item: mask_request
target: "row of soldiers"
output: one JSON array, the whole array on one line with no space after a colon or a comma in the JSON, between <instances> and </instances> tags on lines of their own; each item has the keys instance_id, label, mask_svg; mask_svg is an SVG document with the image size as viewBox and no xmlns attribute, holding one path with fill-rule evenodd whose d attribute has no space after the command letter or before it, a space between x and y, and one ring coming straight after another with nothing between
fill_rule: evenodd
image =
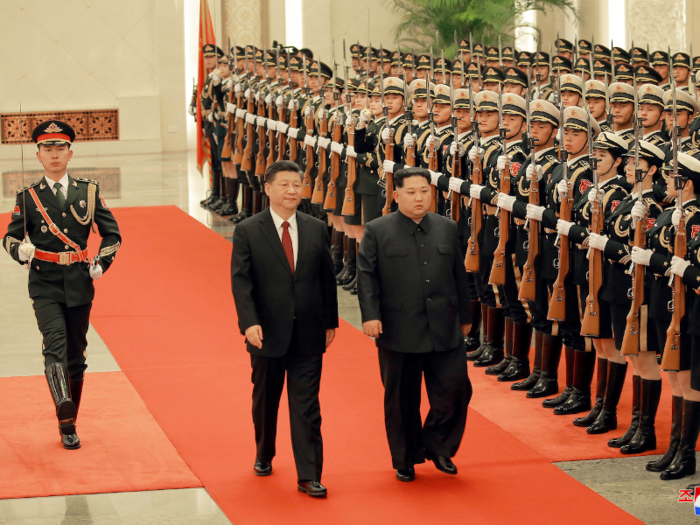
<instances>
[{"instance_id":1,"label":"row of soldiers","mask_svg":"<svg viewBox=\"0 0 700 525\"><path fill-rule=\"evenodd\" d=\"M511 48L489 48L461 40L454 60L351 46L351 63L343 59L343 80L333 59L333 68L313 58L308 50L232 48L229 57L213 45L203 48L212 65L198 108L206 119L212 150L212 195L201 204L238 222L265 208L261 182L266 166L278 159L295 160L303 170L304 211L328 220L339 283L352 291L356 286L355 257L366 223L393 210L393 172L410 165L430 169L433 188L431 210L457 221L472 292L473 329L464 343L473 366L535 399L558 415L583 414L572 421L592 435L617 429L617 407L630 364L633 370L633 422L623 435L608 442L626 455L656 449L655 418L660 399L663 369L673 392L671 442L663 457L646 465L664 479L676 479L695 473L695 448L700 425L700 333L688 320L700 303L700 207L694 186L700 183L699 112L695 86L686 82L699 59L634 48L625 56L598 45L557 41L558 54L514 52ZM557 370L563 354L567 370L562 393ZM239 189L243 194L240 213L222 207L236 207ZM529 361L533 334L535 346L533 363Z\"/></svg>"}]
</instances>

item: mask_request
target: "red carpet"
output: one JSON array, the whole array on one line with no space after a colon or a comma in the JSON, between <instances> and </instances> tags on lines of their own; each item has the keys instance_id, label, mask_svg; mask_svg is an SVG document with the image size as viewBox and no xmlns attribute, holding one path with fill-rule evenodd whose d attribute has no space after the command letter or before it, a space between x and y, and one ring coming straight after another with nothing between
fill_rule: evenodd
<instances>
[{"instance_id":1,"label":"red carpet","mask_svg":"<svg viewBox=\"0 0 700 525\"><path fill-rule=\"evenodd\" d=\"M548 459L472 410L462 448L455 460L461 473L453 478L437 472L431 464L417 467L417 482L405 485L394 479L383 425L382 392L374 344L345 322L325 360L321 394L326 462L323 481L329 488L329 499L318 502L296 492L296 478L289 439L288 413L283 403L274 476L258 479L251 473L255 453L251 417L250 361L238 331L230 288L230 243L174 207L116 209L125 242L113 267L98 284L98 298L93 310L93 324L159 424L229 518L234 524L325 523L387 523L399 519L413 523L464 522L490 524L521 522L537 515L537 523L640 523L551 464ZM475 391L475 406L489 395L478 380ZM561 440L559 434L539 431L542 439ZM537 428L538 419L527 423Z\"/></svg>"},{"instance_id":2,"label":"red carpet","mask_svg":"<svg viewBox=\"0 0 700 525\"><path fill-rule=\"evenodd\" d=\"M3 474L0 478L0 499L78 494L104 493L198 487L203 485L184 462L122 372L90 373L86 377L83 402L80 409L78 428L83 445L78 451L66 451L61 447L55 415L45 378L41 376L0 378L0 396L3 402L0 408L0 459Z\"/></svg>"}]
</instances>

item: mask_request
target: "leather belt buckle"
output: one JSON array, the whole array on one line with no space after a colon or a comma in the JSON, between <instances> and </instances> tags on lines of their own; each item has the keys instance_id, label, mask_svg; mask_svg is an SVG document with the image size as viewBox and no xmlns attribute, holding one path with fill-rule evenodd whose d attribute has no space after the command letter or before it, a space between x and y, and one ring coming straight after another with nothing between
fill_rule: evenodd
<instances>
[{"instance_id":1,"label":"leather belt buckle","mask_svg":"<svg viewBox=\"0 0 700 525\"><path fill-rule=\"evenodd\" d=\"M58 264L67 266L71 264L71 252L59 252L58 255Z\"/></svg>"}]
</instances>

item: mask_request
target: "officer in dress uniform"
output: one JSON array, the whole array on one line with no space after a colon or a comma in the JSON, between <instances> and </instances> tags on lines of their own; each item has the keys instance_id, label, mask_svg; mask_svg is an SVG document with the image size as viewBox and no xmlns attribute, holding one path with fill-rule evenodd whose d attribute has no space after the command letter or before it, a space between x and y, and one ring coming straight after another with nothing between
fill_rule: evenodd
<instances>
[{"instance_id":1,"label":"officer in dress uniform","mask_svg":"<svg viewBox=\"0 0 700 525\"><path fill-rule=\"evenodd\" d=\"M643 140L661 148L667 141L667 136L662 129L664 112L664 90L656 85L650 84L643 84L638 90L639 117L643 128Z\"/></svg>"},{"instance_id":2,"label":"officer in dress uniform","mask_svg":"<svg viewBox=\"0 0 700 525\"><path fill-rule=\"evenodd\" d=\"M550 58L548 53L539 51L534 56L532 60L534 77L536 81L533 86L533 93L532 98L534 99L549 100L553 93L553 89L550 83Z\"/></svg>"},{"instance_id":3,"label":"officer in dress uniform","mask_svg":"<svg viewBox=\"0 0 700 525\"><path fill-rule=\"evenodd\" d=\"M121 244L121 236L116 221L101 195L96 181L71 177L65 170L74 153L70 148L76 134L68 124L54 119L38 125L33 131L32 139L38 146L37 157L46 170L43 178L18 192L11 222L3 241L4 248L12 258L29 269L29 293L42 337L45 374L55 404L63 448L76 449L81 447L75 426L83 389L90 312L95 292L93 281L100 278L112 263ZM90 258L86 247L91 229L102 237L99 253Z\"/></svg>"},{"instance_id":4,"label":"officer in dress uniform","mask_svg":"<svg viewBox=\"0 0 700 525\"><path fill-rule=\"evenodd\" d=\"M586 82L586 98L587 108L603 132L613 131L608 121L607 108L608 95L607 94L607 86L602 82L598 80L590 80Z\"/></svg>"},{"instance_id":5,"label":"officer in dress uniform","mask_svg":"<svg viewBox=\"0 0 700 525\"><path fill-rule=\"evenodd\" d=\"M689 54L682 52L678 52L673 55L672 59L673 69L673 73L676 87L685 91L690 91L691 73L691 60Z\"/></svg>"},{"instance_id":6,"label":"officer in dress uniform","mask_svg":"<svg viewBox=\"0 0 700 525\"><path fill-rule=\"evenodd\" d=\"M612 116L613 126L613 131L629 143L634 140L634 129L635 92L633 87L627 84L620 82L613 82L608 88L608 92L610 100L610 112Z\"/></svg>"},{"instance_id":7,"label":"officer in dress uniform","mask_svg":"<svg viewBox=\"0 0 700 525\"><path fill-rule=\"evenodd\" d=\"M669 90L671 86L669 78L670 72L670 58L667 52L663 51L654 51L651 56L651 65L661 78L659 85L663 90Z\"/></svg>"}]
</instances>

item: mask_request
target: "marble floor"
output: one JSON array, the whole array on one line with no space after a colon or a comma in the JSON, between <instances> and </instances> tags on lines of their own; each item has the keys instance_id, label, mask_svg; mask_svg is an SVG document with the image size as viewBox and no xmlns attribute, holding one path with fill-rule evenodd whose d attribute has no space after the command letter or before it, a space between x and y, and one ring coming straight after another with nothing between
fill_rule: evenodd
<instances>
[{"instance_id":1,"label":"marble floor","mask_svg":"<svg viewBox=\"0 0 700 525\"><path fill-rule=\"evenodd\" d=\"M204 489L188 489L9 500L0 500L0 524L42 525L47 524L151 525L166 524L218 525L230 522ZM193 152L176 154L82 157L78 145L68 173L99 180L102 193L111 207L174 205L230 240L234 228L230 223L203 210L198 203L206 194L207 183L196 170ZM696 476L675 482L663 482L643 469L649 458L631 458L557 463L558 467L647 524L686 523L695 522L692 503L678 503L679 490L691 483L700 483L700 477ZM43 374L40 349L41 341L26 290L26 271L2 252L0 259L0 377ZM24 177L19 162L0 161L2 184L1 213L13 211L16 190L42 176L35 161L26 156ZM89 332L89 373L120 370L118 365L97 333L92 328ZM356 298L341 290L339 297L340 316L359 329L361 321Z\"/></svg>"}]
</instances>

